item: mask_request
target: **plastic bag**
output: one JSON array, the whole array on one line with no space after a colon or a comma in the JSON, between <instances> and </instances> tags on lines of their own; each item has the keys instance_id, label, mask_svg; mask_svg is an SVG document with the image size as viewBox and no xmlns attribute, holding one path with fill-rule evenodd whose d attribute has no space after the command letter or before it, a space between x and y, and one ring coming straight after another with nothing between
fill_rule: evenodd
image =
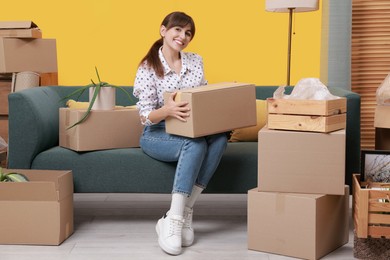
<instances>
[{"instance_id":1,"label":"plastic bag","mask_svg":"<svg viewBox=\"0 0 390 260\"><path fill-rule=\"evenodd\" d=\"M6 149L8 145L4 139L0 136L0 151L5 150Z\"/></svg>"},{"instance_id":2,"label":"plastic bag","mask_svg":"<svg viewBox=\"0 0 390 260\"><path fill-rule=\"evenodd\" d=\"M388 74L378 88L376 92L376 96L377 104L380 105L390 105L390 74Z\"/></svg>"},{"instance_id":3,"label":"plastic bag","mask_svg":"<svg viewBox=\"0 0 390 260\"><path fill-rule=\"evenodd\" d=\"M304 78L297 82L297 83L294 87L290 95L284 95L284 86L280 87L275 91L273 96L276 100L278 98L291 99L314 100L328 100L339 99L340 97L332 95L329 91L327 87L317 78Z\"/></svg>"}]
</instances>

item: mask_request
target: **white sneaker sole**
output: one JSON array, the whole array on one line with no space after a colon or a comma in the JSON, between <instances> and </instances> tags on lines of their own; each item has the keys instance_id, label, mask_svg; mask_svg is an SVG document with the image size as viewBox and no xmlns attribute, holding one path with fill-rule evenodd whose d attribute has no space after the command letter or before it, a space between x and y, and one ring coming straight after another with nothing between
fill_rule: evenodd
<instances>
[{"instance_id":1,"label":"white sneaker sole","mask_svg":"<svg viewBox=\"0 0 390 260\"><path fill-rule=\"evenodd\" d=\"M162 220L160 219L156 225L156 230L158 237L158 241L159 245L163 250L164 251L169 254L174 255L179 255L181 252L181 248L173 248L166 244L162 238L160 236L160 225L162 225Z\"/></svg>"},{"instance_id":2,"label":"white sneaker sole","mask_svg":"<svg viewBox=\"0 0 390 260\"><path fill-rule=\"evenodd\" d=\"M185 240L182 235L182 246L184 247L188 247L192 245L194 241L194 236L192 236L192 239Z\"/></svg>"}]
</instances>

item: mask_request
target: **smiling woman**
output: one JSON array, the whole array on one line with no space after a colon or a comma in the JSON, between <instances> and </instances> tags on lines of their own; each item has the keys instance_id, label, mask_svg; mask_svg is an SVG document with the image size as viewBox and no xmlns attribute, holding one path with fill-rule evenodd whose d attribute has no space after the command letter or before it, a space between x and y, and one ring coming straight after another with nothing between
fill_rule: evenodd
<instances>
[{"instance_id":1,"label":"smiling woman","mask_svg":"<svg viewBox=\"0 0 390 260\"><path fill-rule=\"evenodd\" d=\"M165 119L171 117L185 122L189 114L188 102L175 102L174 98L179 90L198 87L207 84L204 75L202 58L198 54L183 51L192 40L195 34L195 24L192 18L183 12L171 12L162 22L160 28L160 38L152 46L146 56L142 59L138 68L134 85L134 96L140 99L137 105L141 119L145 127L140 140L140 146L145 153L156 160L168 162L177 162L172 192L172 199L169 211L157 222L156 228L159 246L168 254L177 255L182 252L182 247L192 246L194 239L194 232L192 225L193 206L198 197L207 185L217 168L227 145L227 136L223 133L195 138L190 138L166 133L165 124ZM168 99L163 96L164 92L170 92Z\"/></svg>"}]
</instances>

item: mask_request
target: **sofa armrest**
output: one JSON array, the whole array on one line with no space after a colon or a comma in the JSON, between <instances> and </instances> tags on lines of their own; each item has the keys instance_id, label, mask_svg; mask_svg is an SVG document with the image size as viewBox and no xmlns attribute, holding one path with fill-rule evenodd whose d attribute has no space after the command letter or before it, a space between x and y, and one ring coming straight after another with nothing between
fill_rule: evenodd
<instances>
[{"instance_id":1,"label":"sofa armrest","mask_svg":"<svg viewBox=\"0 0 390 260\"><path fill-rule=\"evenodd\" d=\"M55 87L37 87L28 90L12 93L8 96L9 104L9 145L8 158L9 168L16 168L25 169L31 167L31 162L37 154L54 146L58 146L58 141L59 107L64 106L64 102L60 102L61 98Z\"/></svg>"}]
</instances>

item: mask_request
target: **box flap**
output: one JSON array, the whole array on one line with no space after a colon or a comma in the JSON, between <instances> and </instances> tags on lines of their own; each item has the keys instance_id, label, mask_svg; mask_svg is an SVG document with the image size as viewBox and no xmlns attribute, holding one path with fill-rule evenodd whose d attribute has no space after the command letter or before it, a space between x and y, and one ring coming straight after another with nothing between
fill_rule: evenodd
<instances>
[{"instance_id":1,"label":"box flap","mask_svg":"<svg viewBox=\"0 0 390 260\"><path fill-rule=\"evenodd\" d=\"M229 82L221 82L223 83L218 83L201 86L193 88L186 89L180 90L180 92L187 93L194 93L208 91L218 90L222 88L230 88L244 86L256 86L253 84L247 83Z\"/></svg>"},{"instance_id":2,"label":"box flap","mask_svg":"<svg viewBox=\"0 0 390 260\"><path fill-rule=\"evenodd\" d=\"M43 170L10 169L4 169L4 172L15 172L23 174L29 179L29 182L14 183L12 182L0 182L0 199L4 201L59 201L73 193L73 177L71 171Z\"/></svg>"},{"instance_id":3,"label":"box flap","mask_svg":"<svg viewBox=\"0 0 390 260\"><path fill-rule=\"evenodd\" d=\"M38 26L32 21L0 21L0 29L25 29L38 28Z\"/></svg>"}]
</instances>

